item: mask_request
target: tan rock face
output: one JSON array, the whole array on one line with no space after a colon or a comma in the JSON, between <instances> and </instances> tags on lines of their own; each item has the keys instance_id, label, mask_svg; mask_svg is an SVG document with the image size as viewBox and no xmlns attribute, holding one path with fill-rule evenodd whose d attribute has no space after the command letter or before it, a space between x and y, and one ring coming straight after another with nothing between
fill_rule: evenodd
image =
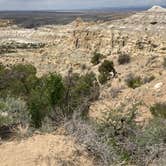
<instances>
[{"instance_id":1,"label":"tan rock face","mask_svg":"<svg viewBox=\"0 0 166 166\"><path fill-rule=\"evenodd\" d=\"M13 21L12 20L0 19L0 27L5 27L9 26L13 24Z\"/></svg>"}]
</instances>

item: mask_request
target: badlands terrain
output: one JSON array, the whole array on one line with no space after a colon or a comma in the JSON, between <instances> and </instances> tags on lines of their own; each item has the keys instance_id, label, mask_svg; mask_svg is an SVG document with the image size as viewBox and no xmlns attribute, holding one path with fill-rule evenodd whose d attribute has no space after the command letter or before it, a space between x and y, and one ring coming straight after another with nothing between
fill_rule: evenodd
<instances>
[{"instance_id":1,"label":"badlands terrain","mask_svg":"<svg viewBox=\"0 0 166 166\"><path fill-rule=\"evenodd\" d=\"M83 74L92 71L99 75L98 69L99 65L93 65L91 62L94 52L103 53L104 59L112 60L118 76L108 81L105 85L100 85L100 98L90 106L89 115L92 120L97 120L102 119L103 113L105 113L122 106L126 110L134 104L139 103L136 121L139 123L145 123L152 118L149 108L154 104L160 102L166 102L166 71L163 65L166 54L166 10L156 6L148 10L136 13L126 18L110 21L86 22L79 18L72 22L66 25L46 25L30 29L22 28L9 21L4 23L4 20L0 21L0 62L9 67L14 64L22 63L24 64L29 63L34 65L37 69L37 73L39 77L50 72L55 72L65 75L71 67L75 72ZM14 140L7 142L2 142L0 146L0 154L1 166L35 166L39 165L44 166L76 165L89 166L95 165L94 157L89 155L83 144L76 143L74 137L66 134L65 129L60 129L54 134L48 134L44 135L36 134L32 137L20 141ZM140 77L144 82L140 87L133 89L128 87L125 80L130 75L135 75ZM129 55L131 59L129 64L119 65L118 58L121 53ZM166 161L161 163L153 162L148 165L165 165Z\"/></svg>"}]
</instances>

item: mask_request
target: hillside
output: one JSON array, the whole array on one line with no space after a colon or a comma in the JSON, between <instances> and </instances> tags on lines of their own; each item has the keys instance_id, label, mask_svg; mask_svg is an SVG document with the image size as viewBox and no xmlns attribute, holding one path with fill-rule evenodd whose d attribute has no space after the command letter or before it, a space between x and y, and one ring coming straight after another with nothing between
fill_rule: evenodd
<instances>
[{"instance_id":1,"label":"hillside","mask_svg":"<svg viewBox=\"0 0 166 166\"><path fill-rule=\"evenodd\" d=\"M89 116L92 121L97 121L103 119L104 114L123 107L123 112L129 110L133 105L138 104L136 118L136 123L145 124L154 117L149 110L154 104L166 102L166 42L166 9L156 6L146 11L140 12L123 19L104 22L86 22L79 18L67 25L47 25L32 29L21 28L16 25L11 25L6 28L0 26L0 62L9 67L14 64L20 63L25 64L29 63L34 65L37 69L37 75L42 76L51 72L56 72L65 76L72 66L73 71L82 75L91 71L95 73L99 82L99 73L98 69L104 60L112 60L117 73L116 77L109 79L106 84L100 84L100 97L90 105ZM87 166L95 165L96 155L94 158L89 156L88 152L84 149L84 142L78 143L75 139L75 135L66 134L58 135L53 135L38 135L19 142L15 141L9 142L3 142L0 146L1 153L0 158L3 163L2 166L9 165L25 166L34 165L83 165ZM165 165L164 155L166 154L165 148L160 161L147 158L147 165ZM99 64L94 65L90 62L95 52L102 54L104 57ZM127 63L119 62L119 55L127 55L131 58ZM138 78L136 87L132 88L129 86L127 80ZM66 126L61 127L66 131ZM14 148L15 154L12 153ZM7 156L11 156L9 160ZM34 145L37 147L33 149Z\"/></svg>"}]
</instances>

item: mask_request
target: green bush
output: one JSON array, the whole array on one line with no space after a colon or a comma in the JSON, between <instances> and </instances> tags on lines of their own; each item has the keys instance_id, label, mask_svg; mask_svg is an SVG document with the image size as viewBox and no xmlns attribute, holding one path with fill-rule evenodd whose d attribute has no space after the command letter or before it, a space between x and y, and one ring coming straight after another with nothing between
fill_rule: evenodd
<instances>
[{"instance_id":1,"label":"green bush","mask_svg":"<svg viewBox=\"0 0 166 166\"><path fill-rule=\"evenodd\" d=\"M24 124L29 123L29 119L28 112L27 110L25 101L21 100L20 98L6 97L5 99L1 98L0 99L0 126L8 126L18 124Z\"/></svg>"},{"instance_id":2,"label":"green bush","mask_svg":"<svg viewBox=\"0 0 166 166\"><path fill-rule=\"evenodd\" d=\"M166 119L166 103L158 103L154 104L153 106L151 106L150 110L153 116L154 115L156 117L158 117Z\"/></svg>"},{"instance_id":3,"label":"green bush","mask_svg":"<svg viewBox=\"0 0 166 166\"><path fill-rule=\"evenodd\" d=\"M140 124L136 123L136 114L138 110L137 104L132 107L134 108L132 108L125 113L123 108L118 109L116 110L112 110L101 120L97 126L98 132L99 135L102 140L102 142L107 144L107 146L114 155L116 155L114 162L117 164L118 163L124 163L124 165L138 165L142 166L147 164L147 160L153 162L153 160L158 159L161 157L163 152L166 147L166 120L162 118L157 118L150 120L147 124L142 127Z\"/></svg>"},{"instance_id":4,"label":"green bush","mask_svg":"<svg viewBox=\"0 0 166 166\"><path fill-rule=\"evenodd\" d=\"M18 73L24 76L24 75L27 76L32 75L36 75L37 72L35 67L33 65L27 64L18 64L13 66L12 65L11 69L13 72L14 73L18 74L16 73Z\"/></svg>"},{"instance_id":5,"label":"green bush","mask_svg":"<svg viewBox=\"0 0 166 166\"><path fill-rule=\"evenodd\" d=\"M91 63L94 65L98 65L103 57L103 55L99 53L95 52L93 58L92 56Z\"/></svg>"},{"instance_id":6,"label":"green bush","mask_svg":"<svg viewBox=\"0 0 166 166\"><path fill-rule=\"evenodd\" d=\"M88 74L81 76L80 75L76 82L75 87L75 92L77 95L81 95L80 94L84 96L90 95L91 91L91 89L96 81L95 74L93 73L88 73Z\"/></svg>"},{"instance_id":7,"label":"green bush","mask_svg":"<svg viewBox=\"0 0 166 166\"><path fill-rule=\"evenodd\" d=\"M64 88L63 81L61 76L55 73L52 73L50 74L44 78L47 91L49 93L48 96L49 94L50 103L53 107L61 101L64 95Z\"/></svg>"},{"instance_id":8,"label":"green bush","mask_svg":"<svg viewBox=\"0 0 166 166\"><path fill-rule=\"evenodd\" d=\"M48 115L51 110L51 108L48 97L46 93L38 90L34 91L32 91L31 94L30 98L28 102L28 107L30 115L31 121L32 126L36 128L37 128L41 127L42 123L42 122L47 115Z\"/></svg>"},{"instance_id":9,"label":"green bush","mask_svg":"<svg viewBox=\"0 0 166 166\"><path fill-rule=\"evenodd\" d=\"M105 84L109 79L109 78L105 73L104 75L103 73L99 75L98 78L98 79L101 84Z\"/></svg>"},{"instance_id":10,"label":"green bush","mask_svg":"<svg viewBox=\"0 0 166 166\"><path fill-rule=\"evenodd\" d=\"M89 103L97 99L99 95L99 87L94 73L88 73L85 75L79 76L81 75L72 73L70 76L66 77L65 82L65 96L63 104L64 109L65 107L64 112L65 116L70 117L71 117L73 113L79 110L81 114L86 116L88 112L89 111L83 108L88 107Z\"/></svg>"},{"instance_id":11,"label":"green bush","mask_svg":"<svg viewBox=\"0 0 166 166\"><path fill-rule=\"evenodd\" d=\"M142 134L137 138L138 145L142 147L155 146L157 144L164 144L162 143L166 144L166 131L165 133L166 127L166 120L158 117L159 118L152 119L146 127L142 130Z\"/></svg>"},{"instance_id":12,"label":"green bush","mask_svg":"<svg viewBox=\"0 0 166 166\"><path fill-rule=\"evenodd\" d=\"M28 106L30 113L33 126L37 128L41 127L42 123L46 117L50 117L55 120L54 121L58 122L62 117L71 118L73 114L73 113L78 112L79 116L82 117L86 117L88 112L88 108L89 102L94 100L98 97L99 93L99 91L96 79L94 74L93 73L89 73L85 75L80 76L80 75L71 73L70 77L65 78L63 82L62 77L56 74L50 74L46 76L44 76L39 79L37 84L35 88L31 93L29 97L28 104Z\"/></svg>"},{"instance_id":13,"label":"green bush","mask_svg":"<svg viewBox=\"0 0 166 166\"><path fill-rule=\"evenodd\" d=\"M114 75L115 76L116 75L116 71L114 67L114 65L112 61L104 60L104 62L100 65L98 70L100 73L99 78L98 78L100 83L103 84L105 84L110 78L111 71Z\"/></svg>"},{"instance_id":14,"label":"green bush","mask_svg":"<svg viewBox=\"0 0 166 166\"><path fill-rule=\"evenodd\" d=\"M53 73L42 77L41 78L37 78L36 73L36 68L33 66L28 64L24 65L23 64L13 65L10 69L7 69L3 66L1 64L0 71L0 87L1 91L0 95L4 97L9 95L17 97L23 97L27 103L29 111L33 126L38 127L40 127L45 116L49 114L50 108L54 108L55 105L59 103L63 96L64 90L63 82L61 76Z\"/></svg>"},{"instance_id":15,"label":"green bush","mask_svg":"<svg viewBox=\"0 0 166 166\"><path fill-rule=\"evenodd\" d=\"M16 98L20 97L25 100L27 104L28 114L31 119L31 126L36 128L40 128L45 119L50 119L50 121L59 122L59 120L63 120L62 118L66 117L67 118L71 118L74 112L78 111L78 112L82 117L87 115L90 102L91 102L97 99L99 95L99 87L96 80L94 73L89 73L85 75L81 75L70 73L70 75L63 79L61 76L55 73L51 73L47 75L45 75L40 78L36 77L36 68L31 65L25 65L19 64L15 65L8 69L1 65L0 68L0 95L4 97L10 95Z\"/></svg>"},{"instance_id":16,"label":"green bush","mask_svg":"<svg viewBox=\"0 0 166 166\"><path fill-rule=\"evenodd\" d=\"M41 127L43 121L45 117L47 117L54 108L55 110L55 106L59 104L62 99L64 95L64 87L61 76L56 74L57 73L53 73L46 76L41 77L36 84L35 88L32 90L28 101L28 108L29 108L32 121L32 124L37 128Z\"/></svg>"},{"instance_id":17,"label":"green bush","mask_svg":"<svg viewBox=\"0 0 166 166\"><path fill-rule=\"evenodd\" d=\"M5 70L5 66L4 65L0 63L0 73L4 71Z\"/></svg>"},{"instance_id":18,"label":"green bush","mask_svg":"<svg viewBox=\"0 0 166 166\"><path fill-rule=\"evenodd\" d=\"M138 76L134 76L133 74L131 74L127 76L126 80L125 80L128 86L129 87L134 89L140 87L143 83L142 79L140 79L142 78Z\"/></svg>"},{"instance_id":19,"label":"green bush","mask_svg":"<svg viewBox=\"0 0 166 166\"><path fill-rule=\"evenodd\" d=\"M0 87L1 91L0 95L3 96L10 94L17 96L27 96L33 88L34 87L37 80L36 73L36 68L31 65L25 65L19 64L13 66L9 69L4 69L3 72L0 72L0 83L1 81Z\"/></svg>"},{"instance_id":20,"label":"green bush","mask_svg":"<svg viewBox=\"0 0 166 166\"><path fill-rule=\"evenodd\" d=\"M120 108L116 110L110 110L99 123L98 126L98 130L99 134L105 143L107 143L107 145L110 149L110 151L116 155L116 163L118 159L119 161L117 162L125 162L125 164L129 162L131 159L132 155L132 148L131 150L128 146L135 136L135 132L137 132L137 126L135 122L137 107L135 104L128 112L129 113L124 113L122 108Z\"/></svg>"},{"instance_id":21,"label":"green bush","mask_svg":"<svg viewBox=\"0 0 166 166\"><path fill-rule=\"evenodd\" d=\"M121 65L129 63L131 58L130 57L128 54L123 54L121 53L118 58L118 63Z\"/></svg>"},{"instance_id":22,"label":"green bush","mask_svg":"<svg viewBox=\"0 0 166 166\"><path fill-rule=\"evenodd\" d=\"M113 62L108 60L104 60L104 61L99 67L99 69L98 69L100 73L104 73L107 74L111 72L113 72L115 76L116 72L117 71L115 71Z\"/></svg>"}]
</instances>

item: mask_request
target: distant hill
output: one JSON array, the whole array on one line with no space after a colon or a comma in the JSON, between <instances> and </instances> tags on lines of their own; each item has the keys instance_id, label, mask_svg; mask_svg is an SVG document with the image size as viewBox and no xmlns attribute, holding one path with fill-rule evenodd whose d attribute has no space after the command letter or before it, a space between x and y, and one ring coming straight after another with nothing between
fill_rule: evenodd
<instances>
[{"instance_id":1,"label":"distant hill","mask_svg":"<svg viewBox=\"0 0 166 166\"><path fill-rule=\"evenodd\" d=\"M92 9L88 9L86 10L93 11L100 11L111 12L109 11L114 12L118 12L133 11L143 11L147 10L153 6L146 6L134 7L130 6L132 7L107 7ZM166 8L166 4L165 6L161 6L164 8Z\"/></svg>"}]
</instances>

